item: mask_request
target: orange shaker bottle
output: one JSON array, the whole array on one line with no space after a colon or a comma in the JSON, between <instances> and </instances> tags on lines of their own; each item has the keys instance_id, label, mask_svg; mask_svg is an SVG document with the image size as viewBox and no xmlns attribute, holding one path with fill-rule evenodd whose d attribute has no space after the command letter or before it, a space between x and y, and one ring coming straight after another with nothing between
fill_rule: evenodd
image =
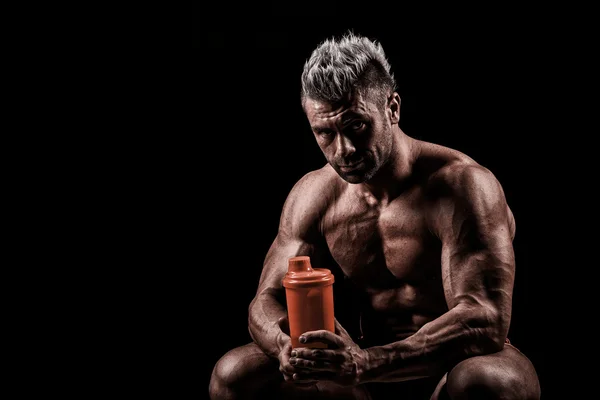
<instances>
[{"instance_id":1,"label":"orange shaker bottle","mask_svg":"<svg viewBox=\"0 0 600 400\"><path fill-rule=\"evenodd\" d=\"M327 344L316 342L304 344L299 343L299 336L308 331L319 330L327 330L335 333L333 298L333 289L334 277L330 270L322 268L312 268L309 256L298 256L288 259L288 270L282 282L286 290L286 294L288 317L292 347L327 348Z\"/></svg>"}]
</instances>

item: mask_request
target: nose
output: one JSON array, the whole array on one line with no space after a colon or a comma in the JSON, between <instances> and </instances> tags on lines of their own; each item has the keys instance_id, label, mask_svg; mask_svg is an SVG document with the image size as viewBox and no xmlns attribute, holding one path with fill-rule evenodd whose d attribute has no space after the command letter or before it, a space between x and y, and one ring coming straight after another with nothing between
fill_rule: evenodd
<instances>
[{"instance_id":1,"label":"nose","mask_svg":"<svg viewBox=\"0 0 600 400\"><path fill-rule=\"evenodd\" d=\"M336 150L337 154L336 155L338 159L342 159L344 160L348 158L355 153L356 149L351 140L346 135L342 134L338 134L336 137Z\"/></svg>"}]
</instances>

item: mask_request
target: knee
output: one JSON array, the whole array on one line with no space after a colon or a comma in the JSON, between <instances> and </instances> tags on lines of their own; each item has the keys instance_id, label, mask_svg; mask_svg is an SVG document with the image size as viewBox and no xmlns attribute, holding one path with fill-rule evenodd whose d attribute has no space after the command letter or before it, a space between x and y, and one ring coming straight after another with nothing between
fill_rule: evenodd
<instances>
[{"instance_id":1,"label":"knee","mask_svg":"<svg viewBox=\"0 0 600 400\"><path fill-rule=\"evenodd\" d=\"M240 377L243 375L240 370L242 360L240 358L234 351L229 351L217 361L212 372L209 387L210 399L235 398L235 390L239 385Z\"/></svg>"},{"instance_id":2,"label":"knee","mask_svg":"<svg viewBox=\"0 0 600 400\"><path fill-rule=\"evenodd\" d=\"M471 399L539 399L539 395L530 389L529 385L524 381L523 376L517 370L504 368L491 364L486 364L474 362L468 363L463 362L455 367L448 375L446 384L447 392L453 400Z\"/></svg>"},{"instance_id":3,"label":"knee","mask_svg":"<svg viewBox=\"0 0 600 400\"><path fill-rule=\"evenodd\" d=\"M251 398L257 392L270 386L272 381L280 375L278 369L278 362L271 359L267 356L254 345L251 344L233 349L228 352L219 359L213 368L209 385L209 390L210 398L214 400L221 399Z\"/></svg>"}]
</instances>

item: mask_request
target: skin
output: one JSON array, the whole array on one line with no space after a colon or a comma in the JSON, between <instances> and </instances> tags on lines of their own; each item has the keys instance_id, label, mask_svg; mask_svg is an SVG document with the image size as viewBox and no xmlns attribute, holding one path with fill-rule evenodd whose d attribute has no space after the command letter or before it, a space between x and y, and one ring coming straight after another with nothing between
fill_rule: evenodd
<instances>
[{"instance_id":1,"label":"skin","mask_svg":"<svg viewBox=\"0 0 600 400\"><path fill-rule=\"evenodd\" d=\"M291 190L282 211L278 233L266 256L256 295L249 308L249 330L254 342L230 351L215 365L209 390L212 398L251 398L267 391L285 392L285 398L308 393L315 398L371 398L373 384L386 384L393 398L399 398L411 382L433 382L425 398L473 398L540 399L539 381L534 368L525 355L505 341L510 324L515 267L513 245L515 222L501 187L492 172L456 150L411 138L399 128L400 99L397 93L386 93L385 107L377 106L371 95L358 93L335 105L309 98L302 104L316 140L328 162L323 168L306 174ZM365 297L368 313L374 322L369 331L387 339L362 347L336 319L336 332L316 331L304 333L301 342L327 342L329 349L292 348L286 324L285 293L281 283L287 270L287 259L300 255L310 256L313 267L334 268L330 259Z\"/></svg>"}]
</instances>

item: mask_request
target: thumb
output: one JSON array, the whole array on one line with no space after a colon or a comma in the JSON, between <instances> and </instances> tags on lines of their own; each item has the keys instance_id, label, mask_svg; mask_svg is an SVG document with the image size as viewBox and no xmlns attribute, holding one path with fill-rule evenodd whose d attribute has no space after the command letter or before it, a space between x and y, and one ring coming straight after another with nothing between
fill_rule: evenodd
<instances>
[{"instance_id":1,"label":"thumb","mask_svg":"<svg viewBox=\"0 0 600 400\"><path fill-rule=\"evenodd\" d=\"M278 319L277 323L281 330L288 335L290 334L289 331L289 321L287 315L285 316L283 316Z\"/></svg>"},{"instance_id":2,"label":"thumb","mask_svg":"<svg viewBox=\"0 0 600 400\"><path fill-rule=\"evenodd\" d=\"M337 319L336 317L335 320L335 333L342 337L350 337L349 333L346 330L340 323Z\"/></svg>"}]
</instances>

